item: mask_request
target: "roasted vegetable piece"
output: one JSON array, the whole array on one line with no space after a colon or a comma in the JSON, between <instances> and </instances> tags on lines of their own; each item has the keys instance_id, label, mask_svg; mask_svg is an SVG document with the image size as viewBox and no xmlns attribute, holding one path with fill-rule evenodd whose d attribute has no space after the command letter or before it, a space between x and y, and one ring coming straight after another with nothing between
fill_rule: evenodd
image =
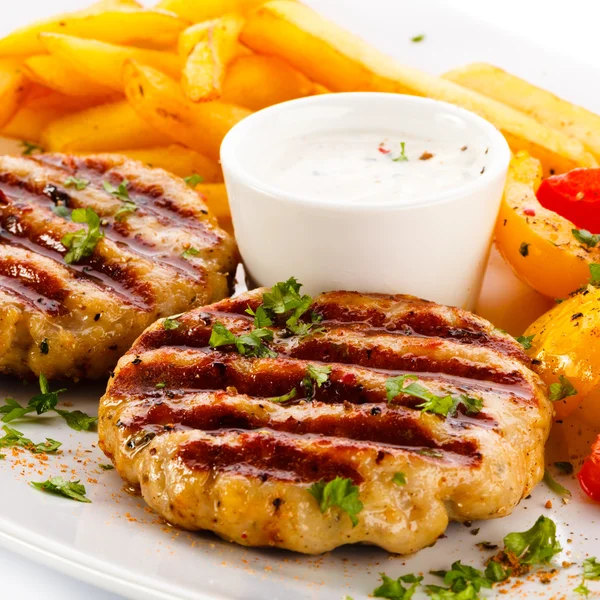
<instances>
[{"instance_id":1,"label":"roasted vegetable piece","mask_svg":"<svg viewBox=\"0 0 600 600\"><path fill-rule=\"evenodd\" d=\"M582 489L591 499L600 502L600 434L591 448L591 453L584 462L582 468L577 475L579 481Z\"/></svg>"},{"instance_id":2,"label":"roasted vegetable piece","mask_svg":"<svg viewBox=\"0 0 600 600\"><path fill-rule=\"evenodd\" d=\"M541 164L526 153L517 153L511 162L504 194L496 227L496 243L502 255L521 279L539 292L553 298L563 298L589 281L591 263L600 263L600 247L592 248L573 235L574 224L556 213L545 208L539 202L535 193L541 181Z\"/></svg>"},{"instance_id":3,"label":"roasted vegetable piece","mask_svg":"<svg viewBox=\"0 0 600 600\"><path fill-rule=\"evenodd\" d=\"M577 227L586 229L592 233L600 233L600 169L576 169L567 173L550 177L544 180L539 187L537 197L542 206L557 213L573 222Z\"/></svg>"},{"instance_id":4,"label":"roasted vegetable piece","mask_svg":"<svg viewBox=\"0 0 600 600\"><path fill-rule=\"evenodd\" d=\"M564 418L580 405L582 401L600 385L600 289L590 285L556 306L532 324L525 333L525 337L533 336L528 354L537 362L535 369L550 388L550 395L554 402L557 418Z\"/></svg>"}]
</instances>

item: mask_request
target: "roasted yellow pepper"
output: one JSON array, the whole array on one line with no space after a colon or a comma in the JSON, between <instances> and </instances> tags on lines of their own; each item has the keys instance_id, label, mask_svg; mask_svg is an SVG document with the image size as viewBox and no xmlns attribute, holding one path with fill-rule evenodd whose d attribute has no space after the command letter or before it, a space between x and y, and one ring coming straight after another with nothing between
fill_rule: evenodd
<instances>
[{"instance_id":1,"label":"roasted yellow pepper","mask_svg":"<svg viewBox=\"0 0 600 600\"><path fill-rule=\"evenodd\" d=\"M564 418L576 408L600 386L600 289L592 286L588 286L549 311L532 324L525 333L525 345L531 344L528 354L534 359L534 367L549 387L551 399L555 400L554 404L558 418Z\"/></svg>"},{"instance_id":2,"label":"roasted yellow pepper","mask_svg":"<svg viewBox=\"0 0 600 600\"><path fill-rule=\"evenodd\" d=\"M520 151L512 159L495 232L498 249L520 279L544 295L555 298L565 298L570 293L589 282L589 264L600 263L600 247L588 248L577 240L571 232L576 226L558 214L544 208L537 200L535 193L541 181L542 171L540 163L526 153Z\"/></svg>"}]
</instances>

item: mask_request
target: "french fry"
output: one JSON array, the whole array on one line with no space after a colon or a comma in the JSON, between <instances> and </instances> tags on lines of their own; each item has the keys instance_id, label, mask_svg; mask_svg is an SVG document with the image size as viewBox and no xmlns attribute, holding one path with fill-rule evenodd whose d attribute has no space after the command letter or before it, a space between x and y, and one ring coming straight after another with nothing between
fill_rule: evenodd
<instances>
[{"instance_id":1,"label":"french fry","mask_svg":"<svg viewBox=\"0 0 600 600\"><path fill-rule=\"evenodd\" d=\"M220 221L223 219L231 219L231 213L225 185L221 183L200 183L194 189L203 196L208 207L212 214Z\"/></svg>"},{"instance_id":2,"label":"french fry","mask_svg":"<svg viewBox=\"0 0 600 600\"><path fill-rule=\"evenodd\" d=\"M30 80L67 96L84 97L103 97L108 98L114 95L114 90L98 83L83 75L61 60L49 55L36 55L26 59L23 64L23 71Z\"/></svg>"},{"instance_id":3,"label":"french fry","mask_svg":"<svg viewBox=\"0 0 600 600\"><path fill-rule=\"evenodd\" d=\"M183 95L180 85L159 71L130 61L126 66L124 73L126 97L140 117L157 130L172 137L181 143L215 160L219 161L219 151L222 140L231 127L252 112L235 105L222 103L217 101L197 104L190 101Z\"/></svg>"},{"instance_id":4,"label":"french fry","mask_svg":"<svg viewBox=\"0 0 600 600\"><path fill-rule=\"evenodd\" d=\"M232 14L210 22L207 28L200 24L192 27L193 32L187 34L184 39L197 38L196 42L188 56L182 75L182 86L186 96L195 102L210 101L220 97L223 83L228 65L236 55L238 46L238 39L245 20L240 15Z\"/></svg>"},{"instance_id":5,"label":"french fry","mask_svg":"<svg viewBox=\"0 0 600 600\"><path fill-rule=\"evenodd\" d=\"M69 96L60 93L48 88L32 82L28 86L27 91L19 108L30 108L34 110L56 109L57 108L70 112L74 112L86 109L97 105L106 103L105 97Z\"/></svg>"},{"instance_id":6,"label":"french fry","mask_svg":"<svg viewBox=\"0 0 600 600\"><path fill-rule=\"evenodd\" d=\"M20 28L0 40L0 56L22 56L44 53L44 47L38 36L42 33L57 33L91 39L95 39L116 44L133 45L156 48L165 48L175 46L179 33L189 24L175 15L164 11L137 8L134 2L100 2L85 10L61 15Z\"/></svg>"},{"instance_id":7,"label":"french fry","mask_svg":"<svg viewBox=\"0 0 600 600\"><path fill-rule=\"evenodd\" d=\"M41 34L40 39L51 56L69 68L76 75L73 79L72 85L77 86L79 77L90 78L95 86L115 91L122 92L123 88L122 74L124 65L127 60L133 59L158 69L175 78L179 77L183 64L181 57L173 52L165 52L135 48L58 34Z\"/></svg>"},{"instance_id":8,"label":"french fry","mask_svg":"<svg viewBox=\"0 0 600 600\"><path fill-rule=\"evenodd\" d=\"M530 116L540 123L580 140L595 157L600 161L600 116L560 98L551 93L494 66L483 63L469 65L455 69L445 74L444 78L508 105Z\"/></svg>"},{"instance_id":9,"label":"french fry","mask_svg":"<svg viewBox=\"0 0 600 600\"><path fill-rule=\"evenodd\" d=\"M99 10L110 10L124 8L144 8L141 4L135 0L100 0L94 4L89 8Z\"/></svg>"},{"instance_id":10,"label":"french fry","mask_svg":"<svg viewBox=\"0 0 600 600\"><path fill-rule=\"evenodd\" d=\"M221 97L223 101L244 106L255 111L278 103L319 93L322 86L318 87L300 72L278 58L259 55L249 55L236 58L230 65L223 85Z\"/></svg>"},{"instance_id":11,"label":"french fry","mask_svg":"<svg viewBox=\"0 0 600 600\"><path fill-rule=\"evenodd\" d=\"M0 59L0 127L4 126L13 118L17 111L20 103L24 97L27 91L27 81L18 62L12 59Z\"/></svg>"},{"instance_id":12,"label":"french fry","mask_svg":"<svg viewBox=\"0 0 600 600\"><path fill-rule=\"evenodd\" d=\"M170 146L129 150L119 150L115 152L148 164L149 166L161 168L181 177L185 177L197 174L201 176L204 182L211 184L223 182L222 170L219 164L211 159L188 148L175 144Z\"/></svg>"},{"instance_id":13,"label":"french fry","mask_svg":"<svg viewBox=\"0 0 600 600\"><path fill-rule=\"evenodd\" d=\"M402 93L428 97L448 102L475 112L495 125L504 135L514 151L525 150L542 161L546 172L564 172L576 167L590 167L598 163L579 141L539 123L532 118L506 105L449 81L400 64L376 50L360 39L327 20L305 5L287 0L274 0L263 5L250 14L241 35L241 41L256 52L278 56L304 73L311 79L334 91L378 91Z\"/></svg>"},{"instance_id":14,"label":"french fry","mask_svg":"<svg viewBox=\"0 0 600 600\"><path fill-rule=\"evenodd\" d=\"M216 18L228 13L232 13L245 14L264 2L264 0L161 0L155 7L175 13L185 20L196 23Z\"/></svg>"},{"instance_id":15,"label":"french fry","mask_svg":"<svg viewBox=\"0 0 600 600\"><path fill-rule=\"evenodd\" d=\"M71 114L65 116L52 122L44 131L41 138L41 143L46 150L52 151L69 152L86 151L90 152L113 151L126 147L134 149L168 145L173 141L167 136L157 131L139 117L128 102L124 100L94 107Z\"/></svg>"}]
</instances>

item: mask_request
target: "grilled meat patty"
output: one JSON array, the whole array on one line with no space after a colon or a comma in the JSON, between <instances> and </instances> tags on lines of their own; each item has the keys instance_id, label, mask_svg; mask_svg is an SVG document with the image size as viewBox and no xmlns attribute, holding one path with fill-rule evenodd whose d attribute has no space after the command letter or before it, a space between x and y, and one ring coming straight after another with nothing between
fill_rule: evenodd
<instances>
[{"instance_id":1,"label":"grilled meat patty","mask_svg":"<svg viewBox=\"0 0 600 600\"><path fill-rule=\"evenodd\" d=\"M219 228L200 197L181 180L160 169L152 169L136 161L113 155L78 157L63 155L37 155L33 158L0 156L0 360L0 372L24 376L43 373L49 378L104 377L141 332L157 319L220 299L227 295L232 274L237 262L237 253L233 239ZM87 228L84 224L73 223L69 214L74 208L91 208L99 215L105 237L98 242L91 255L69 264L64 261L68 249L60 242L66 234Z\"/></svg>"},{"instance_id":2,"label":"grilled meat patty","mask_svg":"<svg viewBox=\"0 0 600 600\"><path fill-rule=\"evenodd\" d=\"M465 521L506 516L543 476L543 453L553 411L540 378L529 369L530 363L519 344L484 320L465 311L409 297L345 292L326 293L314 299L310 309L322 322L304 337L294 336L280 326L270 327L275 337L261 357L241 355L233 344L212 350L208 344L216 322L237 336L253 331L253 319L244 311L261 306L264 290L255 291L183 314L176 328L165 328L163 321L151 326L120 361L100 406L100 444L125 480L140 487L146 502L170 523L192 530L207 529L226 539L250 546L275 546L305 553L320 553L344 544L361 542L378 545L394 553L410 553L432 544L445 530L450 520ZM470 398L476 404L460 404L446 416L422 410L423 400L403 391L389 400L385 387L399 375L408 375L403 388L413 383L436 397ZM363 508L355 516L357 524L338 506L319 503L318 488L340 477L348 492L356 485ZM308 378L310 367L330 372L320 384Z\"/></svg>"}]
</instances>

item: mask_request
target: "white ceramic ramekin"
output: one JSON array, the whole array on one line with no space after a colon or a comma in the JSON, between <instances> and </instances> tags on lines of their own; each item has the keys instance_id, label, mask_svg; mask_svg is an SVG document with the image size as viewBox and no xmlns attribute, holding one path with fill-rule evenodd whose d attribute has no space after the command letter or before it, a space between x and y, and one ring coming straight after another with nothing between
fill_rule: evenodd
<instances>
[{"instance_id":1,"label":"white ceramic ramekin","mask_svg":"<svg viewBox=\"0 0 600 600\"><path fill-rule=\"evenodd\" d=\"M479 294L510 157L510 151L504 138L494 126L473 113L442 102L406 95L364 92L320 95L279 104L256 113L237 124L226 136L221 147L221 158L237 241L249 276L256 284L268 286L294 275L310 294L337 289L389 293L405 293L451 305L472 309ZM459 146L482 142L488 151L484 158L485 170L480 176L459 187L416 201L399 205L369 201L362 204L329 203L318 198L308 198L284 192L261 179L265 161L293 136L339 130L388 130L434 140L455 141Z\"/></svg>"}]
</instances>

